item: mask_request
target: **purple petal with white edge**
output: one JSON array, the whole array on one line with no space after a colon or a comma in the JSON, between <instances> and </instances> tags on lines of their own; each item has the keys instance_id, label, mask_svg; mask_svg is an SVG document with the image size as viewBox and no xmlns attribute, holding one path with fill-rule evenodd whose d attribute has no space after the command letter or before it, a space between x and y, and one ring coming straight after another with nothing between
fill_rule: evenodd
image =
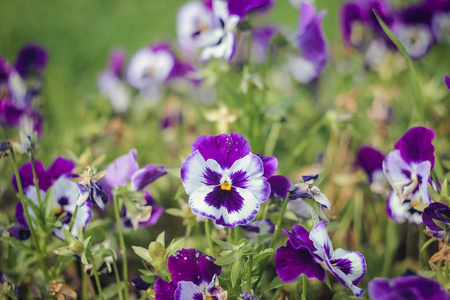
<instances>
[{"instance_id":1,"label":"purple petal with white edge","mask_svg":"<svg viewBox=\"0 0 450 300\"><path fill-rule=\"evenodd\" d=\"M326 225L325 221L321 221L321 222L314 226L309 235L309 239L313 242L314 246L317 250L314 253L318 255L318 256L322 258L326 257L330 257L333 252L333 247L327 231L326 229Z\"/></svg>"},{"instance_id":2,"label":"purple petal with white edge","mask_svg":"<svg viewBox=\"0 0 450 300\"><path fill-rule=\"evenodd\" d=\"M438 202L433 202L425 208L422 214L422 218L423 222L430 230L437 231L442 231L445 229L438 226L433 220L437 220L445 224L450 225L448 218L450 218L450 207L442 203Z\"/></svg>"},{"instance_id":3,"label":"purple petal with white edge","mask_svg":"<svg viewBox=\"0 0 450 300\"><path fill-rule=\"evenodd\" d=\"M309 185L306 183L296 183L289 192L289 200L295 200L301 198L305 198L312 199L312 196L309 190Z\"/></svg>"},{"instance_id":4,"label":"purple petal with white edge","mask_svg":"<svg viewBox=\"0 0 450 300\"><path fill-rule=\"evenodd\" d=\"M244 236L248 239L250 243L254 244L258 241L258 236L263 235L270 234L274 233L275 227L274 223L268 218L267 218L254 222L250 223L246 225L241 226L241 228L245 230ZM270 241L270 236L269 239Z\"/></svg>"},{"instance_id":5,"label":"purple petal with white edge","mask_svg":"<svg viewBox=\"0 0 450 300\"><path fill-rule=\"evenodd\" d=\"M235 161L249 154L251 150L247 140L241 135L237 133L231 132L230 136L223 134L216 136L211 136L207 135L197 138L192 147L192 152L199 150L205 161L212 159L218 162L223 169L229 169L233 165Z\"/></svg>"},{"instance_id":6,"label":"purple petal with white edge","mask_svg":"<svg viewBox=\"0 0 450 300\"><path fill-rule=\"evenodd\" d=\"M137 152L135 149L131 149L128 154L123 155L118 158L111 164L107 168L106 173L102 180L103 186L105 191L110 199L112 199L112 190L117 186L127 186L127 180L131 180L133 174L140 168L136 160Z\"/></svg>"},{"instance_id":7,"label":"purple petal with white edge","mask_svg":"<svg viewBox=\"0 0 450 300\"><path fill-rule=\"evenodd\" d=\"M150 217L147 221L143 222L139 222L139 227L145 227L150 226L156 224L160 217L164 212L165 211L163 207L159 206L148 191L145 191L145 199L146 201L148 206L152 206L151 216ZM129 221L128 219L124 221L124 226L127 227L132 228L133 226L130 220ZM123 211L123 213L121 213L121 217L123 217L126 215L126 211Z\"/></svg>"},{"instance_id":8,"label":"purple petal with white edge","mask_svg":"<svg viewBox=\"0 0 450 300\"><path fill-rule=\"evenodd\" d=\"M374 300L393 299L403 300L414 299L441 300L446 300L450 299L449 294L440 285L436 280L421 277L416 275L412 276L401 276L394 278L374 278L369 284L368 289L369 297Z\"/></svg>"},{"instance_id":9,"label":"purple petal with white edge","mask_svg":"<svg viewBox=\"0 0 450 300\"><path fill-rule=\"evenodd\" d=\"M168 262L168 267L169 271L172 276L173 283L177 284L181 281L189 281L197 285L203 284L208 285L211 281L215 274L220 276L222 268L214 263L215 259L195 249L181 249L170 256Z\"/></svg>"},{"instance_id":10,"label":"purple petal with white edge","mask_svg":"<svg viewBox=\"0 0 450 300\"><path fill-rule=\"evenodd\" d=\"M282 282L289 282L298 278L301 274L305 274L309 278L316 278L322 281L326 278L326 273L320 263L319 264L308 249L296 249L287 242L287 245L277 249L275 257L275 261L276 271Z\"/></svg>"},{"instance_id":11,"label":"purple petal with white edge","mask_svg":"<svg viewBox=\"0 0 450 300\"><path fill-rule=\"evenodd\" d=\"M285 230L282 231L287 235L289 239L289 243L293 248L298 249L308 249L312 254L316 249L312 241L309 237L309 233L303 226L299 225L295 225L292 229L292 233Z\"/></svg>"},{"instance_id":12,"label":"purple petal with white edge","mask_svg":"<svg viewBox=\"0 0 450 300\"><path fill-rule=\"evenodd\" d=\"M215 185L220 185L220 181L222 177L222 170L219 164L215 160L211 159L205 160L197 149L191 154L189 155L183 164L181 168L181 179L186 192L189 196L197 190L204 187L206 185L210 186ZM209 191L213 189L211 188Z\"/></svg>"},{"instance_id":13,"label":"purple petal with white edge","mask_svg":"<svg viewBox=\"0 0 450 300\"><path fill-rule=\"evenodd\" d=\"M165 166L159 165L148 165L136 171L133 175L131 179L131 183L135 190L140 191L146 186L167 173L165 169Z\"/></svg>"},{"instance_id":14,"label":"purple petal with white edge","mask_svg":"<svg viewBox=\"0 0 450 300\"><path fill-rule=\"evenodd\" d=\"M248 14L254 11L262 10L266 10L272 6L274 1L270 0L249 0L245 1L239 0L227 0L228 4L228 8L230 15L237 15L242 18L243 18Z\"/></svg>"},{"instance_id":15,"label":"purple petal with white edge","mask_svg":"<svg viewBox=\"0 0 450 300\"><path fill-rule=\"evenodd\" d=\"M155 300L174 300L174 295L177 287L175 283L171 282L167 282L161 278L158 278L155 283L154 285L155 295Z\"/></svg>"},{"instance_id":16,"label":"purple petal with white edge","mask_svg":"<svg viewBox=\"0 0 450 300\"><path fill-rule=\"evenodd\" d=\"M362 146L358 149L356 158L355 165L362 168L366 173L369 178L369 182L373 182L373 173L378 170L382 170L382 166L385 156L378 150L372 147L368 146Z\"/></svg>"},{"instance_id":17,"label":"purple petal with white edge","mask_svg":"<svg viewBox=\"0 0 450 300\"><path fill-rule=\"evenodd\" d=\"M406 221L412 224L417 225L422 224L422 215L420 211L415 210L412 204L411 200L407 199L403 201L401 201L396 192L392 192L389 196L387 200L386 206L386 211L389 217L390 217L395 221L399 223L403 223Z\"/></svg>"},{"instance_id":18,"label":"purple petal with white edge","mask_svg":"<svg viewBox=\"0 0 450 300\"><path fill-rule=\"evenodd\" d=\"M317 174L305 175L301 176L304 182L310 184L314 183L318 179L319 175L318 172Z\"/></svg>"},{"instance_id":19,"label":"purple petal with white edge","mask_svg":"<svg viewBox=\"0 0 450 300\"><path fill-rule=\"evenodd\" d=\"M274 175L267 179L270 185L271 189L271 197L277 197L283 200L285 199L291 187L291 185L289 179L284 176L280 175Z\"/></svg>"},{"instance_id":20,"label":"purple petal with white edge","mask_svg":"<svg viewBox=\"0 0 450 300\"><path fill-rule=\"evenodd\" d=\"M298 28L298 47L301 51L304 58L320 66L320 72L327 60L327 46L321 26L321 22L326 12L315 13L315 8L311 3L303 2L301 6L300 15L300 22Z\"/></svg>"},{"instance_id":21,"label":"purple petal with white edge","mask_svg":"<svg viewBox=\"0 0 450 300\"><path fill-rule=\"evenodd\" d=\"M276 33L277 29L272 26L266 26L264 27L259 27L253 28L252 35L252 61L258 63L263 63L266 61L270 43L272 36Z\"/></svg>"},{"instance_id":22,"label":"purple petal with white edge","mask_svg":"<svg viewBox=\"0 0 450 300\"><path fill-rule=\"evenodd\" d=\"M48 57L47 50L39 45L30 44L21 49L21 51L19 52L17 60L15 64L15 69L20 75L24 79L31 75L36 75L37 72L38 76L41 72L43 72L47 65Z\"/></svg>"},{"instance_id":23,"label":"purple petal with white edge","mask_svg":"<svg viewBox=\"0 0 450 300\"><path fill-rule=\"evenodd\" d=\"M450 90L450 76L446 75L444 81L448 89Z\"/></svg>"},{"instance_id":24,"label":"purple petal with white edge","mask_svg":"<svg viewBox=\"0 0 450 300\"><path fill-rule=\"evenodd\" d=\"M408 163L414 162L419 163L428 160L432 165L431 169L433 169L435 160L434 155L434 147L431 143L435 136L434 130L423 127L413 127L404 134L395 145L395 149L398 149L403 159Z\"/></svg>"},{"instance_id":25,"label":"purple petal with white edge","mask_svg":"<svg viewBox=\"0 0 450 300\"><path fill-rule=\"evenodd\" d=\"M411 176L414 171L412 167L408 163L404 161L401 155L400 150L394 150L387 154L383 162L383 171L386 178L392 187L399 195L403 195L403 188L411 183Z\"/></svg>"},{"instance_id":26,"label":"purple petal with white edge","mask_svg":"<svg viewBox=\"0 0 450 300\"><path fill-rule=\"evenodd\" d=\"M192 282L188 281L181 281L177 283L179 284L178 285L174 296L175 300L204 300L205 296L201 288L197 285Z\"/></svg>"},{"instance_id":27,"label":"purple petal with white edge","mask_svg":"<svg viewBox=\"0 0 450 300\"><path fill-rule=\"evenodd\" d=\"M267 178L268 178L274 175L276 171L278 166L278 162L277 158L270 156L261 156L258 154L257 153L258 156L261 160L263 162L264 172L263 176Z\"/></svg>"},{"instance_id":28,"label":"purple petal with white edge","mask_svg":"<svg viewBox=\"0 0 450 300\"><path fill-rule=\"evenodd\" d=\"M61 157L57 157L53 164L48 168L47 172L48 176L54 180L58 179L61 176L65 174L70 174L73 170L75 168L75 164L70 160ZM40 188L42 189L41 185Z\"/></svg>"},{"instance_id":29,"label":"purple petal with white edge","mask_svg":"<svg viewBox=\"0 0 450 300\"><path fill-rule=\"evenodd\" d=\"M337 248L330 259L333 269L339 269L346 277L346 278L350 280L353 285L357 285L364 276L367 268L365 258L361 253L357 252L348 251L343 249Z\"/></svg>"}]
</instances>

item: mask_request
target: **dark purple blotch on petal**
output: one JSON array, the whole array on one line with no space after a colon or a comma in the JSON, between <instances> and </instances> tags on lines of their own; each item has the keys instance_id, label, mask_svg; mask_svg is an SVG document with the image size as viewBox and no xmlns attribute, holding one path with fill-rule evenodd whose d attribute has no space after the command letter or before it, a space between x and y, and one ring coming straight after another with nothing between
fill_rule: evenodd
<instances>
[{"instance_id":1,"label":"dark purple blotch on petal","mask_svg":"<svg viewBox=\"0 0 450 300\"><path fill-rule=\"evenodd\" d=\"M431 169L433 169L435 160L434 155L434 147L432 141L435 136L435 132L431 129L423 127L413 127L404 134L395 145L395 149L401 150L400 151L401 156L407 163L411 164L412 162L418 163L429 160L431 164Z\"/></svg>"},{"instance_id":2,"label":"dark purple blotch on petal","mask_svg":"<svg viewBox=\"0 0 450 300\"><path fill-rule=\"evenodd\" d=\"M211 192L206 195L205 202L209 205L215 207L216 209L220 209L223 207L225 207L228 213L231 213L240 211L243 205L244 199L236 190L234 187L230 190L221 190L220 186L216 186Z\"/></svg>"}]
</instances>

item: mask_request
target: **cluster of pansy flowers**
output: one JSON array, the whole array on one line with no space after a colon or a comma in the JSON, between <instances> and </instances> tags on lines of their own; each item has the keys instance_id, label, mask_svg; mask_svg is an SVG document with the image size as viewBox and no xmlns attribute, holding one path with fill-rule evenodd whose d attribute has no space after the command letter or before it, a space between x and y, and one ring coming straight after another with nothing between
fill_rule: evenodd
<instances>
[{"instance_id":1,"label":"cluster of pansy flowers","mask_svg":"<svg viewBox=\"0 0 450 300\"><path fill-rule=\"evenodd\" d=\"M19 52L15 62L12 66L8 60L0 55L0 125L20 128L27 136L32 137L35 131L41 138L43 129L43 118L39 108L40 89L44 78L44 72L47 66L48 60L48 55L47 50L40 46L35 44L30 44L23 47Z\"/></svg>"},{"instance_id":2,"label":"cluster of pansy flowers","mask_svg":"<svg viewBox=\"0 0 450 300\"><path fill-rule=\"evenodd\" d=\"M370 65L375 64L383 54L396 48L384 32L375 15L374 10L393 33L397 36L399 40L404 46L409 56L414 59L419 59L423 57L431 50L433 46L442 41L449 41L450 15L450 4L448 1L432 0L425 0L394 10L390 5L389 1L385 0L361 1L347 1L341 8L341 28L344 41L356 48L365 52L366 62Z\"/></svg>"},{"instance_id":3,"label":"cluster of pansy flowers","mask_svg":"<svg viewBox=\"0 0 450 300\"><path fill-rule=\"evenodd\" d=\"M274 4L272 0L239 1L235 0L205 0L189 2L180 7L177 16L177 44L166 41L153 43L140 49L127 61L124 51L117 49L112 51L108 68L99 76L98 85L101 92L110 102L115 112L124 113L128 109L133 98L133 90L139 91L140 98L155 101L164 97L166 88L178 91L187 92L207 102L215 101L215 93L210 91L208 73L201 74L206 62L216 59L229 63L239 65L250 60L254 63L264 63L274 44L273 40L277 34L285 36L283 44L290 43L292 49L280 67L285 71L289 72L296 81L303 83L309 83L317 79L325 66L328 58L327 44L322 29L322 22L325 12L316 13L314 5L303 1L300 10L300 21L296 32L288 32L276 26L264 23L264 17L270 10Z\"/></svg>"}]
</instances>

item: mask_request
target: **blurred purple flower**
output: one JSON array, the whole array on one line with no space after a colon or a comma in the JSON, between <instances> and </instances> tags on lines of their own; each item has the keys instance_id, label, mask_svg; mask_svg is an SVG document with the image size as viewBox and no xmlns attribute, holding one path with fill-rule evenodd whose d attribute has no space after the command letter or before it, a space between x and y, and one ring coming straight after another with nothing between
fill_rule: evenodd
<instances>
[{"instance_id":1,"label":"blurred purple flower","mask_svg":"<svg viewBox=\"0 0 450 300\"><path fill-rule=\"evenodd\" d=\"M327 61L328 54L327 50L327 46L321 25L322 19L326 13L323 10L317 14L314 6L304 1L301 6L300 17L296 42L296 47L301 51L302 55L290 55L288 58L288 63L284 68L289 71L296 80L302 83L308 83L317 78L322 71Z\"/></svg>"},{"instance_id":2,"label":"blurred purple flower","mask_svg":"<svg viewBox=\"0 0 450 300\"><path fill-rule=\"evenodd\" d=\"M275 261L276 270L282 281L287 282L293 281L303 273L309 278L316 278L322 281L326 278L326 270L330 271L344 287L351 290L357 298L365 292L356 286L366 273L366 262L364 257L358 252L353 252L341 249L334 250L327 232L325 222L323 221L314 226L310 233L300 225L295 225L292 229L292 233L284 230L289 239L286 243L286 246L278 248L276 252Z\"/></svg>"},{"instance_id":3,"label":"blurred purple flower","mask_svg":"<svg viewBox=\"0 0 450 300\"><path fill-rule=\"evenodd\" d=\"M446 85L449 90L450 90L450 76L446 75L444 80Z\"/></svg>"},{"instance_id":4,"label":"blurred purple flower","mask_svg":"<svg viewBox=\"0 0 450 300\"><path fill-rule=\"evenodd\" d=\"M277 30L274 26L264 26L260 27L255 27L250 31L241 33L239 41L233 61L240 63L247 61L248 49L248 38L250 34L252 35L251 56L252 62L259 63L265 63L269 49L270 40Z\"/></svg>"},{"instance_id":5,"label":"blurred purple flower","mask_svg":"<svg viewBox=\"0 0 450 300\"><path fill-rule=\"evenodd\" d=\"M172 276L172 282L167 282L160 278L157 279L154 286L156 300L173 300L196 299L204 299L205 297L210 299L227 300L227 292L222 289L218 284L218 277L221 273L221 267L214 263L215 259L195 249L181 249L170 256L168 262L168 268L169 272Z\"/></svg>"},{"instance_id":6,"label":"blurred purple flower","mask_svg":"<svg viewBox=\"0 0 450 300\"><path fill-rule=\"evenodd\" d=\"M258 242L258 237L261 236L269 234L273 234L275 229L275 225L269 218L265 218L254 222L248 223L247 225L243 225L240 227L246 231L242 234L250 243L255 244ZM270 241L271 237L269 237L263 241L264 245Z\"/></svg>"},{"instance_id":7,"label":"blurred purple flower","mask_svg":"<svg viewBox=\"0 0 450 300\"><path fill-rule=\"evenodd\" d=\"M215 220L217 224L232 227L239 225L244 225L252 221L258 212L261 203L267 200L271 192L270 185L267 179L275 173L278 163L277 159L273 157L260 157L251 153L249 144L244 137L232 131L231 136L224 134L217 136L204 136L197 138L192 147L192 152L181 167L181 179L187 194L190 195L189 204L195 214L204 216Z\"/></svg>"},{"instance_id":8,"label":"blurred purple flower","mask_svg":"<svg viewBox=\"0 0 450 300\"><path fill-rule=\"evenodd\" d=\"M362 168L366 173L369 179L370 187L371 191L375 193L383 195L387 195L391 190L388 182L384 175L382 166L385 156L378 150L370 146L361 146L358 150L356 159L354 164L358 167Z\"/></svg>"},{"instance_id":9,"label":"blurred purple flower","mask_svg":"<svg viewBox=\"0 0 450 300\"><path fill-rule=\"evenodd\" d=\"M376 300L392 299L401 300L407 300L411 299L422 300L446 300L450 299L449 294L440 285L436 280L425 278L415 275L411 275L407 276L401 276L394 278L375 278L369 283L368 292L371 299Z\"/></svg>"},{"instance_id":10,"label":"blurred purple flower","mask_svg":"<svg viewBox=\"0 0 450 300\"><path fill-rule=\"evenodd\" d=\"M423 211L422 216L423 223L429 230L432 235L437 238L441 239L445 239L448 241L449 237L450 221L450 207L442 203L438 202L435 202L428 205ZM435 220L439 222L437 224Z\"/></svg>"},{"instance_id":11,"label":"blurred purple flower","mask_svg":"<svg viewBox=\"0 0 450 300\"><path fill-rule=\"evenodd\" d=\"M101 74L98 79L98 85L101 92L108 100L111 104L115 112L121 113L125 112L128 108L130 103L131 97L131 90L127 84L124 80L125 64L125 53L121 50L114 50L111 52L108 69Z\"/></svg>"}]
</instances>

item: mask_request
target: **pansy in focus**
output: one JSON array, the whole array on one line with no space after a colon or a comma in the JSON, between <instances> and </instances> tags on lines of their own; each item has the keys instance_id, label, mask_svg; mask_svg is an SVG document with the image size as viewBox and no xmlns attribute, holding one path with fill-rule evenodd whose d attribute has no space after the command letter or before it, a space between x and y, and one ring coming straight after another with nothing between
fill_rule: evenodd
<instances>
[{"instance_id":1,"label":"pansy in focus","mask_svg":"<svg viewBox=\"0 0 450 300\"><path fill-rule=\"evenodd\" d=\"M448 241L450 238L449 233L450 235L450 207L445 204L438 202L433 202L428 205L423 211L422 216L423 224L426 225L431 234L435 237L440 239L444 239Z\"/></svg>"},{"instance_id":2,"label":"pansy in focus","mask_svg":"<svg viewBox=\"0 0 450 300\"><path fill-rule=\"evenodd\" d=\"M276 271L282 281L287 282L293 281L303 273L309 278L316 278L322 281L326 279L326 270L330 271L344 287L351 290L357 298L364 293L364 290L356 286L366 273L366 262L364 257L358 252L354 252L341 249L341 248L334 250L327 232L325 222L323 221L314 226L310 233L300 225L296 225L292 228L292 232L284 231L289 239L284 247L277 249L275 260Z\"/></svg>"},{"instance_id":3,"label":"pansy in focus","mask_svg":"<svg viewBox=\"0 0 450 300\"><path fill-rule=\"evenodd\" d=\"M276 158L262 160L258 155L252 153L249 144L243 136L232 132L230 136L223 134L216 136L201 136L193 143L192 152L186 159L181 168L181 179L186 192L190 196L189 205L194 213L215 220L217 224L232 227L246 224L253 220L260 208L260 204L268 199L271 191L270 185L267 179L275 173L278 163Z\"/></svg>"},{"instance_id":4,"label":"pansy in focus","mask_svg":"<svg viewBox=\"0 0 450 300\"><path fill-rule=\"evenodd\" d=\"M147 190L144 194L140 193L146 186L167 173L164 166L160 165L148 165L140 168L136 160L137 152L135 149L131 149L128 154L122 156L116 159L112 164L107 167L107 171L103 179L103 183L104 189L110 200L113 200L113 193L116 192L121 194L125 198L124 205L121 216L125 226L134 228L143 227L155 224L164 211L162 207L158 205ZM119 191L120 188L125 189L124 193Z\"/></svg>"},{"instance_id":5,"label":"pansy in focus","mask_svg":"<svg viewBox=\"0 0 450 300\"><path fill-rule=\"evenodd\" d=\"M302 176L303 182L295 184L289 192L289 202L287 208L296 214L296 216L302 219L312 218L315 224L319 223L320 219L329 222L328 217L323 212L324 208L332 210L331 203L325 194L323 194L317 186L313 185L319 177L319 174L308 175ZM309 202L308 199L314 200L314 202Z\"/></svg>"},{"instance_id":6,"label":"pansy in focus","mask_svg":"<svg viewBox=\"0 0 450 300\"><path fill-rule=\"evenodd\" d=\"M168 262L168 268L172 278L172 282L167 282L161 278L157 279L154 286L156 300L174 300L197 299L209 299L224 300L228 299L227 291L223 290L219 285L218 277L221 273L222 268L214 263L215 259L195 249L181 249L170 256Z\"/></svg>"},{"instance_id":7,"label":"pansy in focus","mask_svg":"<svg viewBox=\"0 0 450 300\"><path fill-rule=\"evenodd\" d=\"M378 194L387 196L391 190L388 181L384 175L382 167L383 161L385 157L380 151L370 146L362 146L358 149L354 165L361 168L364 170L368 177L371 191Z\"/></svg>"},{"instance_id":8,"label":"pansy in focus","mask_svg":"<svg viewBox=\"0 0 450 300\"><path fill-rule=\"evenodd\" d=\"M301 83L308 83L317 78L322 71L327 61L328 54L326 41L322 29L321 21L325 14L324 10L317 14L314 5L306 2L301 3L300 19L296 41L296 47L301 51L301 55L290 55L288 59L288 63L284 68L291 73L295 80Z\"/></svg>"},{"instance_id":9,"label":"pansy in focus","mask_svg":"<svg viewBox=\"0 0 450 300\"><path fill-rule=\"evenodd\" d=\"M411 275L405 275L394 278L376 278L371 281L368 286L368 292L371 299L376 300L392 299L401 300L407 300L411 299L422 300L449 300L450 296L440 285L436 280L425 278L413 274Z\"/></svg>"},{"instance_id":10,"label":"pansy in focus","mask_svg":"<svg viewBox=\"0 0 450 300\"><path fill-rule=\"evenodd\" d=\"M432 201L428 192L428 185L431 181L430 172L434 165L434 147L431 143L435 135L433 130L422 127L414 127L404 134L395 145L395 150L391 151L385 158L383 162L383 171L393 190L388 199L388 213L392 218L398 222L408 221L415 224L421 224L421 213L415 210L414 207L422 203L428 203Z\"/></svg>"},{"instance_id":11,"label":"pansy in focus","mask_svg":"<svg viewBox=\"0 0 450 300\"><path fill-rule=\"evenodd\" d=\"M52 165L45 171L41 162L35 160L36 171L39 182L40 193L41 199L44 199L48 190L53 187L53 194L54 200L53 205L55 217L58 218L62 216L60 219L62 226L53 230L53 234L62 240L64 240L63 228L69 230L72 217L75 212L80 192L76 183L72 182L71 178L76 177L71 172L75 166L70 160L58 157ZM28 163L19 169L19 173L24 191L24 195L38 205L37 190L33 178L31 163ZM19 239L27 239L30 235L28 225L26 220L21 202L16 205L16 219L19 224L8 230L10 234ZM78 207L71 233L75 236L78 234L80 227L84 230L93 215L89 205ZM13 178L13 182L16 188L15 178ZM34 215L31 209L29 214Z\"/></svg>"}]
</instances>

